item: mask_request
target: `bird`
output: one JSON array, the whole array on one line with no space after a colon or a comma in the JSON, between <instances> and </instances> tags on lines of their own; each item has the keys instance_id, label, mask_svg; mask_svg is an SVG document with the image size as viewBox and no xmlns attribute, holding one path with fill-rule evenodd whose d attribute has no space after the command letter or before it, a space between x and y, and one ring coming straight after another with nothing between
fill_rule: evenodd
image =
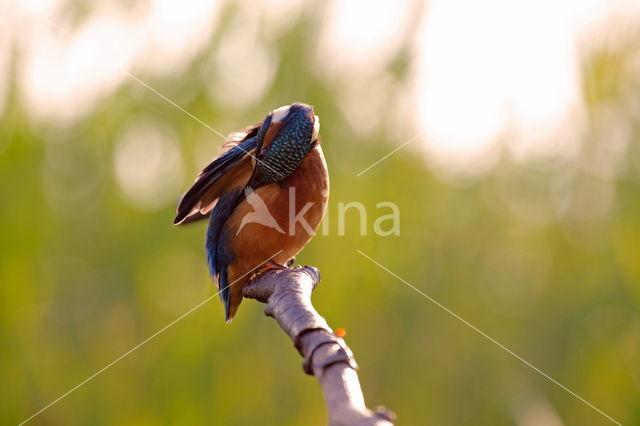
<instances>
[{"instance_id":1,"label":"bird","mask_svg":"<svg viewBox=\"0 0 640 426\"><path fill-rule=\"evenodd\" d=\"M258 275L273 269L284 269L291 265L295 257L313 237L325 213L329 192L329 174L319 138L320 121L312 106L302 103L293 103L273 110L260 122L241 131L230 134L225 145L226 150L203 169L197 176L195 182L183 196L178 205L174 225L185 224L208 218L205 247L210 274L216 285L225 310L225 317L227 324L233 319L243 298L242 288Z\"/></svg>"}]
</instances>

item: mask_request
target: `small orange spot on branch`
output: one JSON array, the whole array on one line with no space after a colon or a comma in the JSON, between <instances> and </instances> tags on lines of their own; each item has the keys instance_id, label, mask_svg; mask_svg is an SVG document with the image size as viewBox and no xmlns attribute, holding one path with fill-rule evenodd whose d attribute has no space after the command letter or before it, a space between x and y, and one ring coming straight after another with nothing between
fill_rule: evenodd
<instances>
[{"instance_id":1,"label":"small orange spot on branch","mask_svg":"<svg viewBox=\"0 0 640 426\"><path fill-rule=\"evenodd\" d=\"M347 333L345 329L343 328L337 328L334 332L335 335L340 338L344 338L345 337Z\"/></svg>"}]
</instances>

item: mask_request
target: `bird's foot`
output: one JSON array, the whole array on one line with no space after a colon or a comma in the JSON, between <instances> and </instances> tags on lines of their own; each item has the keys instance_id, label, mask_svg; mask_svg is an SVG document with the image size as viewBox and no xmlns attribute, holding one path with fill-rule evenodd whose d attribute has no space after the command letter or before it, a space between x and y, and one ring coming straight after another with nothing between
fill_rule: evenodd
<instances>
[{"instance_id":1,"label":"bird's foot","mask_svg":"<svg viewBox=\"0 0 640 426\"><path fill-rule=\"evenodd\" d=\"M266 264L263 272L264 272L272 270L283 270L288 269L288 265L283 265L276 262L272 260L269 260Z\"/></svg>"},{"instance_id":2,"label":"bird's foot","mask_svg":"<svg viewBox=\"0 0 640 426\"><path fill-rule=\"evenodd\" d=\"M289 268L272 260L269 260L256 270L250 275L249 282L253 281L253 280L262 275L273 270L284 270Z\"/></svg>"}]
</instances>

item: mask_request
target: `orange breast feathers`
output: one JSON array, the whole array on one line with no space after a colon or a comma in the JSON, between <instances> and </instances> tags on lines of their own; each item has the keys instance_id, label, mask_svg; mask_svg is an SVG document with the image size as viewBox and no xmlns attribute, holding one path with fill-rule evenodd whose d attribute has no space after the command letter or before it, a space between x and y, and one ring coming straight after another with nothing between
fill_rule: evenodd
<instances>
[{"instance_id":1,"label":"orange breast feathers","mask_svg":"<svg viewBox=\"0 0 640 426\"><path fill-rule=\"evenodd\" d=\"M263 186L257 189L238 205L226 223L224 229L233 253L242 258L245 253L255 252L263 258L255 260L259 263L280 250L283 252L276 256L285 262L295 256L308 243L323 218L329 191L329 182L326 164L321 148L318 144L304 159L292 175L280 182Z\"/></svg>"},{"instance_id":2,"label":"orange breast feathers","mask_svg":"<svg viewBox=\"0 0 640 426\"><path fill-rule=\"evenodd\" d=\"M297 255L312 238L324 215L329 191L329 179L325 160L319 144L308 153L292 175L280 182L260 187L247 196L237 207L224 225L224 231L231 251L235 256L235 261L229 265L229 282L239 281L231 287L231 305L234 312L242 298L241 288L254 276L268 267L267 265L241 279L243 275L269 260L282 265Z\"/></svg>"}]
</instances>

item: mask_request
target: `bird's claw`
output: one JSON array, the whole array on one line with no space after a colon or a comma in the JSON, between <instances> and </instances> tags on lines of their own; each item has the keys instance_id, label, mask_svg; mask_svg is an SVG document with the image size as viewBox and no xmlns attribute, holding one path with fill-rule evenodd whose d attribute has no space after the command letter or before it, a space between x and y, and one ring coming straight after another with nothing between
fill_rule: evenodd
<instances>
[{"instance_id":1,"label":"bird's claw","mask_svg":"<svg viewBox=\"0 0 640 426\"><path fill-rule=\"evenodd\" d=\"M276 262L272 260L270 260L266 263L264 271L262 272L266 272L272 270L283 270L288 269L288 265L283 265Z\"/></svg>"}]
</instances>

